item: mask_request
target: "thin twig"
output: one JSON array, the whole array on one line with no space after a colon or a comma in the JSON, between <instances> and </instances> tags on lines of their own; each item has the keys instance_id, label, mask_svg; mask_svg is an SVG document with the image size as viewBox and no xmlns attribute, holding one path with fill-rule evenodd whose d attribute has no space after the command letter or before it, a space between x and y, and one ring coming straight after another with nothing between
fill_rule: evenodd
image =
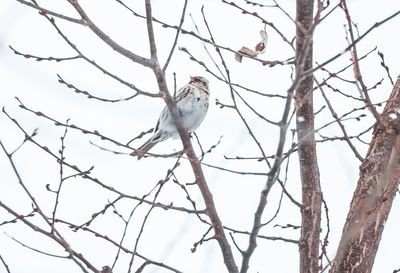
<instances>
[{"instance_id":1,"label":"thin twig","mask_svg":"<svg viewBox=\"0 0 400 273\"><path fill-rule=\"evenodd\" d=\"M6 234L8 237L22 246L35 252L37 252L44 255L57 258L60 258L67 259L71 257L68 255L65 256L57 255L43 251L40 250L36 248L29 246L25 244L13 237L6 233Z\"/></svg>"},{"instance_id":2,"label":"thin twig","mask_svg":"<svg viewBox=\"0 0 400 273\"><path fill-rule=\"evenodd\" d=\"M0 259L5 268L7 272L7 273L11 273L11 272L8 265L7 264L3 258L1 254L0 257Z\"/></svg>"},{"instance_id":3,"label":"thin twig","mask_svg":"<svg viewBox=\"0 0 400 273\"><path fill-rule=\"evenodd\" d=\"M64 162L65 158L64 154L65 150L65 138L69 127L65 127L64 133L62 137L61 138L61 147L59 151L61 160L59 161L59 165L60 171L59 169L60 179L58 187L56 191L56 197L54 205L54 207L52 215L52 231L53 233L55 221L54 222L58 205L62 186L65 180L64 173ZM68 124L68 119L67 122Z\"/></svg>"},{"instance_id":4,"label":"thin twig","mask_svg":"<svg viewBox=\"0 0 400 273\"><path fill-rule=\"evenodd\" d=\"M162 208L162 209L169 210L169 209L189 213L200 214L204 214L207 212L204 210L193 210L187 209L183 207L179 207L160 203L152 203L152 202L139 197L126 194L120 191L113 187L107 185L96 178L91 176L87 171L82 171L75 165L64 160L64 165L70 168L75 171L85 179L89 179L89 180L105 189L115 193L125 198L132 199L137 201L141 201L149 205ZM32 138L28 137L28 140L50 155L58 162L62 159L54 153L47 147L42 145L36 141ZM17 121L17 120L13 118L3 109L3 111L10 120L14 122L14 123L21 131L24 135L28 136L27 132L23 128Z\"/></svg>"},{"instance_id":5,"label":"thin twig","mask_svg":"<svg viewBox=\"0 0 400 273\"><path fill-rule=\"evenodd\" d=\"M52 239L65 249L65 250L72 255L69 256L85 273L88 272L80 263L77 259L78 259L82 262L91 270L96 273L100 273L100 271L95 268L82 254L78 253L72 249L70 245L62 238L60 238L54 234L48 232L36 225L35 225L26 219L22 217L18 213L2 202L0 200L0 207L3 207L7 212L16 217L26 225L31 228L31 229L44 235ZM0 143L2 145L1 140Z\"/></svg>"},{"instance_id":6,"label":"thin twig","mask_svg":"<svg viewBox=\"0 0 400 273\"><path fill-rule=\"evenodd\" d=\"M382 20L377 22L372 26L369 29L356 39L348 46L342 51L333 56L327 60L316 66L303 72L304 76L305 76L325 66L335 60L339 57L343 55L364 38L373 30L383 24L392 19L400 14L400 10L396 11L396 12Z\"/></svg>"},{"instance_id":7,"label":"thin twig","mask_svg":"<svg viewBox=\"0 0 400 273\"><path fill-rule=\"evenodd\" d=\"M233 2L229 2L225 0L222 0L223 3L228 4L238 9L243 13L241 14L247 14L252 16L260 20L261 20L262 23L270 26L283 40L285 42L293 49L294 49L293 45L286 37L273 23L268 21L255 12L250 12L243 8L239 6L235 3Z\"/></svg>"},{"instance_id":8,"label":"thin twig","mask_svg":"<svg viewBox=\"0 0 400 273\"><path fill-rule=\"evenodd\" d=\"M280 133L278 146L276 152L276 157L273 165L269 173L265 186L261 192L259 202L254 217L253 227L250 235L248 247L243 256L241 269L240 273L245 273L248 271L250 259L257 245L256 240L261 227L261 218L267 203L267 197L273 185L278 177L282 161L283 150L286 140L286 136L288 125L288 121L293 95L304 76L304 64L309 51L310 46L312 39L312 35L318 23L318 19L321 11L319 9L315 16L314 23L309 30L308 34L304 40L302 50L300 55L296 61L296 76L291 86L287 92L287 98L280 125Z\"/></svg>"},{"instance_id":9,"label":"thin twig","mask_svg":"<svg viewBox=\"0 0 400 273\"><path fill-rule=\"evenodd\" d=\"M92 31L95 34L105 43L113 49L122 55L137 63L142 64L143 66L151 68L155 65L153 60L145 58L141 56L136 54L125 48L120 45L113 40L106 34L93 22L91 20L88 16L84 10L76 0L67 0L72 5L82 18L86 24Z\"/></svg>"},{"instance_id":10,"label":"thin twig","mask_svg":"<svg viewBox=\"0 0 400 273\"><path fill-rule=\"evenodd\" d=\"M75 23L83 25L85 25L85 22L83 21L85 20L72 18L56 12L46 9L34 4L27 1L21 0L15 0L25 5L35 9L39 10L41 15L47 15L47 14L66 20Z\"/></svg>"},{"instance_id":11,"label":"thin twig","mask_svg":"<svg viewBox=\"0 0 400 273\"><path fill-rule=\"evenodd\" d=\"M394 86L394 82L391 76L389 69L389 67L385 64L384 55L382 52L378 51L378 54L382 61L381 60L381 64L384 68L390 81L392 85L393 86Z\"/></svg>"},{"instance_id":12,"label":"thin twig","mask_svg":"<svg viewBox=\"0 0 400 273\"><path fill-rule=\"evenodd\" d=\"M58 62L71 60L75 60L83 57L80 55L75 56L71 57L51 57L53 56L47 57L42 57L34 55L22 53L13 48L10 44L9 47L13 52L13 53L17 55L22 56L28 59L28 58L32 58L39 62L42 61L54 61Z\"/></svg>"},{"instance_id":13,"label":"thin twig","mask_svg":"<svg viewBox=\"0 0 400 273\"><path fill-rule=\"evenodd\" d=\"M236 265L231 248L226 237L222 224L215 206L214 200L205 178L200 161L194 152L188 131L183 127L175 101L169 93L164 74L156 59L154 60L155 64L152 68L155 76L156 76L159 89L161 96L164 100L173 119L184 147L185 152L189 160L194 174L196 178L196 183L200 190L206 206L207 213L212 223L216 239L219 244L226 267L230 273L238 273L237 265ZM150 41L150 47L156 47L155 46L153 29L152 25L153 21L151 14L151 7L150 0L145 0L146 10L146 20L148 28L148 34ZM156 49L154 48L151 51L153 56Z\"/></svg>"},{"instance_id":14,"label":"thin twig","mask_svg":"<svg viewBox=\"0 0 400 273\"><path fill-rule=\"evenodd\" d=\"M176 47L179 35L181 33L181 29L184 21L184 16L185 18L187 4L188 0L185 0L184 5L182 12L181 19L178 28L176 32L175 40L174 41L172 47L165 63L162 69L162 71L165 75L165 72L168 66L173 54Z\"/></svg>"},{"instance_id":15,"label":"thin twig","mask_svg":"<svg viewBox=\"0 0 400 273\"><path fill-rule=\"evenodd\" d=\"M347 8L346 0L341 0L341 2L342 6L341 6L345 13L348 25L351 42L352 56L354 76L358 83L360 84L361 88L365 101L366 104L378 123L380 123L380 118L379 114L376 109L373 105L368 92L367 87L363 80L360 67L358 60L358 54L356 45L354 35L352 28L352 24L351 19L349 12Z\"/></svg>"},{"instance_id":16,"label":"thin twig","mask_svg":"<svg viewBox=\"0 0 400 273\"><path fill-rule=\"evenodd\" d=\"M319 83L315 77L314 80L316 83L328 107L330 111L332 116L335 120L341 129L343 134L344 138L356 157L358 158L360 162L363 162L364 158L360 155L355 147L351 142L348 135L346 130L340 119L339 119L337 114L334 110L332 105L329 100L322 87Z\"/></svg>"},{"instance_id":17,"label":"thin twig","mask_svg":"<svg viewBox=\"0 0 400 273\"><path fill-rule=\"evenodd\" d=\"M203 42L211 45L216 48L219 48L232 53L234 54L238 54L256 61L261 63L263 65L275 66L276 65L290 65L294 63L290 61L278 61L280 60L273 61L269 61L257 58L258 57L252 57L245 55L244 55L240 52L232 49L226 46L216 44L208 39L204 38L197 34L192 31L188 31L182 28L181 31L182 34L191 36ZM165 22L159 20L153 17L152 20L155 24L156 23L160 24L163 28L167 28L178 29L178 26L174 25L171 25ZM115 0L127 9L135 16L144 19L146 18L146 16L139 14L119 0Z\"/></svg>"}]
</instances>

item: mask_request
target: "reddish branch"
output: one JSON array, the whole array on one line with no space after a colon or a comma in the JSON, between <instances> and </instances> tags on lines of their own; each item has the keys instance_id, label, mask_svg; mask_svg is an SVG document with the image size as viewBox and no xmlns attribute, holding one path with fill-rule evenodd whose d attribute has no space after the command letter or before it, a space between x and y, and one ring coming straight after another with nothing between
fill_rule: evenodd
<instances>
[{"instance_id":1,"label":"reddish branch","mask_svg":"<svg viewBox=\"0 0 400 273\"><path fill-rule=\"evenodd\" d=\"M93 23L84 10L80 5L77 0L68 0L82 18L85 23L99 38L113 49L122 55L137 63L141 64L146 67L151 67L155 65L153 61L150 59L145 58L136 54L125 48L120 45L113 40L106 34L94 23Z\"/></svg>"},{"instance_id":2,"label":"reddish branch","mask_svg":"<svg viewBox=\"0 0 400 273\"><path fill-rule=\"evenodd\" d=\"M304 273L309 272L315 273L319 272L318 262L319 258L319 243L321 208L321 194L314 129L313 92L313 75L309 74L300 83L296 91L296 98L299 103L296 113L296 118L298 142L298 152L300 164L300 173L302 188L302 204L301 213L302 217L301 228L301 234L299 243L300 259L300 272ZM311 29L313 22L313 0L297 0L296 29L297 33L296 38L296 57L297 61L304 53L304 46L306 39L310 39L312 35ZM310 43L304 63L303 70L307 70L312 68L312 43Z\"/></svg>"},{"instance_id":3,"label":"reddish branch","mask_svg":"<svg viewBox=\"0 0 400 273\"><path fill-rule=\"evenodd\" d=\"M378 51L378 54L382 61L381 60L381 65L385 70L390 81L393 86L394 84L394 83L390 73L389 68L385 63L384 54L382 52Z\"/></svg>"},{"instance_id":4,"label":"reddish branch","mask_svg":"<svg viewBox=\"0 0 400 273\"><path fill-rule=\"evenodd\" d=\"M374 129L373 138L369 150L365 159L360 167L360 177L355 190L336 255L329 273L356 272L361 272L366 273L371 272L377 250L379 246L380 239L394 198L398 189L400 180L400 117L399 113L400 101L400 78L398 78L391 95L382 113L379 118L381 122L377 122Z\"/></svg>"},{"instance_id":5,"label":"reddish branch","mask_svg":"<svg viewBox=\"0 0 400 273\"><path fill-rule=\"evenodd\" d=\"M354 76L361 88L363 96L364 96L364 101L368 108L371 112L377 121L379 121L379 115L376 109L373 105L368 93L368 89L366 85L363 80L358 60L358 55L353 31L351 18L349 12L347 8L347 5L345 0L341 0L341 6L345 13L349 31L351 44L352 44L351 48Z\"/></svg>"},{"instance_id":6,"label":"reddish branch","mask_svg":"<svg viewBox=\"0 0 400 273\"><path fill-rule=\"evenodd\" d=\"M97 178L90 175L90 170L82 170L75 165L71 163L64 159L62 161L63 165L68 167L73 170L78 172L72 176L82 176L82 178L87 179L105 189L115 193L119 195L118 199L126 198L138 201L152 206L161 208L165 210L169 210L169 209L188 213L201 214L205 214L205 210L196 209L194 210L188 209L184 207L173 206L172 204L165 204L157 202L155 203L146 199L145 197L139 197L131 195L126 194L119 190L113 187L107 185ZM61 157L58 156L56 152L54 152L47 147L40 144L34 138L29 136L26 130L18 123L16 119L9 115L3 107L3 113L23 132L26 137L26 141L33 143L52 157L58 162L61 162ZM20 107L50 120L55 121L56 125L80 130L82 129L72 124L61 123L52 119L41 112L37 112L33 111L25 106L26 105L21 104ZM97 135L104 140L112 140L105 136L98 133ZM118 144L120 142L114 141Z\"/></svg>"},{"instance_id":7,"label":"reddish branch","mask_svg":"<svg viewBox=\"0 0 400 273\"><path fill-rule=\"evenodd\" d=\"M261 20L262 23L270 26L283 40L286 43L292 48L293 48L293 46L291 42L289 40L273 23L268 21L260 16L258 13L254 12L250 12L234 3L235 2L230 2L223 0L222 1L223 3L228 4L238 9L243 13L241 14L247 14L253 16L258 19Z\"/></svg>"},{"instance_id":8,"label":"reddish branch","mask_svg":"<svg viewBox=\"0 0 400 273\"><path fill-rule=\"evenodd\" d=\"M234 54L236 54L243 55L243 54L226 46L220 45L193 32L194 31L189 31L182 28L181 28L179 33L191 36L207 44L209 44L216 48L222 49L230 52ZM281 65L288 65L293 63L288 60L284 61L275 60L277 61L269 61L261 59L255 57L251 57L246 55L245 57L247 57L253 60L257 61L263 64L264 65L274 66L278 64ZM176 25L171 25L158 19L153 17L152 19L153 23L157 23L159 24L164 28L169 28L179 30L180 27ZM130 8L121 1L119 0L115 0L121 5L128 10L135 16L146 20L146 16L144 16L136 12L132 9Z\"/></svg>"},{"instance_id":9,"label":"reddish branch","mask_svg":"<svg viewBox=\"0 0 400 273\"><path fill-rule=\"evenodd\" d=\"M15 211L5 204L0 201L0 207L4 208L7 212L16 217L26 225L30 227L31 229L44 235L52 239L65 249L70 255L69 258L75 261L81 268L84 272L88 272L87 271L86 269L82 267L81 263L76 260L80 260L83 263L92 271L96 273L101 272L95 268L90 262L83 257L83 255L73 250L69 244L62 238L59 237L53 233L45 231L45 230L35 225L20 215Z\"/></svg>"},{"instance_id":10,"label":"reddish branch","mask_svg":"<svg viewBox=\"0 0 400 273\"><path fill-rule=\"evenodd\" d=\"M66 16L60 13L55 12L41 7L36 4L37 3L32 3L27 1L21 0L15 0L17 1L32 8L39 10L41 14L47 14L66 20L75 23L83 25L86 23L81 19L77 19Z\"/></svg>"},{"instance_id":11,"label":"reddish branch","mask_svg":"<svg viewBox=\"0 0 400 273\"><path fill-rule=\"evenodd\" d=\"M365 32L356 39L348 46L341 52L338 53L332 57L320 64L315 67L309 69L305 71L305 74L311 73L325 66L344 54L364 38L373 30L377 28L392 19L396 17L400 14L400 10L396 11L396 12L382 20L378 22L377 22L373 25Z\"/></svg>"},{"instance_id":12,"label":"reddish branch","mask_svg":"<svg viewBox=\"0 0 400 273\"><path fill-rule=\"evenodd\" d=\"M201 165L201 161L197 157L193 149L188 131L182 126L178 110L175 102L168 90L164 74L159 64L157 59L154 35L152 24L153 24L152 20L150 0L146 0L146 14L148 30L148 34L150 42L152 60L155 65L151 67L156 77L161 97L163 98L173 118L183 144L185 152L192 167L196 182L202 194L206 207L207 214L211 221L215 234L215 238L219 243L223 256L225 264L229 272L233 273L238 272L238 270L234 260L231 248L227 240L221 221L218 216L211 192L207 185Z\"/></svg>"},{"instance_id":13,"label":"reddish branch","mask_svg":"<svg viewBox=\"0 0 400 273\"><path fill-rule=\"evenodd\" d=\"M278 177L283 157L283 152L286 139L286 135L288 127L288 120L293 96L295 91L299 86L304 75L304 67L312 39L312 34L319 21L319 17L322 10L319 5L319 8L314 19L314 23L307 32L308 35L305 35L300 53L297 57L296 62L296 77L291 86L286 93L288 94L282 118L280 122L280 135L274 163L268 175L267 183L261 192L259 202L256 210L252 230L249 239L249 244L247 250L243 252L243 257L241 269L240 273L245 273L248 271L250 259L254 251L257 246L256 239L261 227L261 218L267 202L267 198L272 187Z\"/></svg>"},{"instance_id":14,"label":"reddish branch","mask_svg":"<svg viewBox=\"0 0 400 273\"><path fill-rule=\"evenodd\" d=\"M188 0L185 0L184 5L182 12L180 23L177 29L176 35L172 46L170 52L164 65L162 69L162 70L165 75L165 72L169 64L176 47L179 36L184 20L186 12L187 4ZM176 82L175 83L176 85ZM176 88L175 89L176 91Z\"/></svg>"},{"instance_id":15,"label":"reddish branch","mask_svg":"<svg viewBox=\"0 0 400 273\"><path fill-rule=\"evenodd\" d=\"M196 182L202 194L206 207L207 214L211 221L215 234L215 238L218 242L222 251L224 261L229 272L238 272L238 270L234 260L231 248L227 240L221 221L218 216L211 192L207 185L201 165L201 161L197 157L193 149L188 131L182 126L178 110L175 102L168 90L164 74L157 60L156 48L154 34L152 25L153 25L151 10L150 0L146 0L146 11L147 25L152 61L155 65L151 66L152 69L156 77L161 97L163 98L173 118L183 144L185 152L192 167Z\"/></svg>"},{"instance_id":16,"label":"reddish branch","mask_svg":"<svg viewBox=\"0 0 400 273\"><path fill-rule=\"evenodd\" d=\"M300 103L296 113L302 119L298 119L299 155L302 167L301 174L303 183L302 230L300 244L301 262L302 272L316 272L318 263L320 208L321 197L320 193L318 171L316 163L312 102L312 72L342 55L364 37L372 30L400 13L396 13L375 25L357 39L352 38L351 44L345 51L338 54L316 68L312 68L311 45L312 33L319 20L315 20L312 25L312 0L298 0L296 60L296 78L287 93L285 108L281 121L277 124L280 128L280 137L274 164L268 174L268 179L265 187L262 191L254 220L254 225L249 235L249 244L246 251L242 251L243 257L241 272L247 272L249 267L249 260L257 245L256 240L261 227L261 217L267 202L267 197L272 186L278 177L284 155L283 151L288 127L288 120L293 95L295 90ZM188 133L182 126L175 102L168 92L164 71L167 66L175 48L178 37L180 33L192 35L200 40L216 47L235 52L228 48L217 45L214 40L210 41L195 34L182 29L185 12L184 8L179 26L171 26L163 23L152 17L151 12L150 0L146 0L146 16L139 16L146 19L150 45L151 58L142 57L117 44L91 21L77 0L68 0L80 15L82 19L75 19L47 10L23 0L16 1L40 10L42 15L48 17L47 14L89 27L100 39L120 54L125 56L131 60L153 70L159 86L159 93L164 100L173 117L181 138L185 152L191 164L197 184L202 194L206 207L206 212L210 219L212 227L215 233L214 238L218 241L227 267L229 272L238 272L224 229L216 210L212 195L207 185L201 166L201 162L194 152ZM382 193L377 202L370 209L366 215L359 215L355 212L355 217L366 217L367 221L364 225L370 228L370 215L378 214L381 231L389 209L398 183L398 172L400 141L397 136L399 131L398 119L382 123L376 127L375 135L388 138L391 149L382 153L381 157L386 157L386 165L381 165L388 170L384 177L388 187L383 190L377 186L377 194ZM153 22L159 23L166 27L175 28L177 32L169 57L163 69L159 66L153 27ZM344 258L351 262L359 257L353 258L359 246L351 245L347 250L346 245L353 234L352 232L340 246L336 260L339 269L333 272L343 272ZM152 96L158 96L138 90L132 85L112 75L83 55L62 33L51 18L50 22L56 27L58 32L79 55L71 58L59 58L59 60L82 58L110 76L140 93ZM142 199L137 199L123 194L82 172L76 167L62 161L61 166L68 166L82 174L86 178L109 190L120 194L120 198L127 197L147 203L152 202ZM250 13L234 4L229 4L261 20L276 30L289 45L294 46L272 24L266 21L256 13ZM102 137L97 131L90 132L72 125L67 125L71 128ZM349 213L348 221L353 220L349 217L357 208L359 200L354 197L352 207L353 211ZM190 211L183 208L173 207L171 208L197 214L203 212L195 210ZM366 160L363 165L364 170L375 171ZM269 62L256 59L264 64L287 64L290 62ZM132 149L126 145L105 137L116 145ZM57 158L48 148L37 144L45 151ZM167 209L172 207L156 203L152 205ZM151 262L146 261L137 271L141 270ZM44 60L43 58L25 54L25 56ZM370 237L379 243L380 233L377 237ZM375 141L374 146L383 141L382 138ZM351 229L351 224L346 223L345 229ZM76 257L90 267L81 257ZM368 96L367 90L364 84L364 93ZM39 117L44 115L40 112L35 112ZM58 59L50 57L45 60L56 60ZM356 55L354 61L356 66L358 59ZM371 147L370 154L376 153ZM1 207L7 209L4 204L0 203ZM373 107L369 99L368 106ZM24 223L35 229L35 226ZM356 78L362 84L362 79ZM364 246L369 246L369 240ZM76 253L71 253L73 259ZM372 191L376 187L372 184ZM396 102L390 101L388 105ZM365 234L372 231L368 229ZM371 176L372 181L376 176ZM371 194L368 190L365 194ZM48 233L54 236L58 234ZM376 249L371 255L375 255ZM365 189L360 186L361 191ZM321 10L319 6L318 14Z\"/></svg>"},{"instance_id":17,"label":"reddish branch","mask_svg":"<svg viewBox=\"0 0 400 273\"><path fill-rule=\"evenodd\" d=\"M315 78L316 85L317 84L322 96L324 99L333 117L339 126L343 134L343 137L353 152L356 157L362 162L363 161L363 157L359 154L356 148L352 143L348 134L340 118L339 118L332 105L324 91L322 87Z\"/></svg>"}]
</instances>

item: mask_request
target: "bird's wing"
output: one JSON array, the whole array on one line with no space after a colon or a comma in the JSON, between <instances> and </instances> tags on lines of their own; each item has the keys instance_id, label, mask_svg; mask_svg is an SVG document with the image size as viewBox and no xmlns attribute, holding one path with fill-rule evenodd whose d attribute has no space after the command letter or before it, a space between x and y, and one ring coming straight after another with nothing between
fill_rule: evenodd
<instances>
[{"instance_id":1,"label":"bird's wing","mask_svg":"<svg viewBox=\"0 0 400 273\"><path fill-rule=\"evenodd\" d=\"M160 118L159 118L156 124L154 132L157 132L159 128L160 122Z\"/></svg>"},{"instance_id":2,"label":"bird's wing","mask_svg":"<svg viewBox=\"0 0 400 273\"><path fill-rule=\"evenodd\" d=\"M176 96L175 99L176 105L177 103L179 113L181 114L181 110L179 106L185 97L187 97L188 94L193 87L191 84L187 84L178 91ZM162 121L167 119L167 115L169 115L169 111L167 106L165 106L160 114L160 115L155 128L155 132L157 132L159 130L160 124Z\"/></svg>"},{"instance_id":3,"label":"bird's wing","mask_svg":"<svg viewBox=\"0 0 400 273\"><path fill-rule=\"evenodd\" d=\"M157 132L159 129L160 125L163 121L167 120L167 115L169 115L169 111L167 106L165 106L161 112L155 128L155 132Z\"/></svg>"},{"instance_id":4,"label":"bird's wing","mask_svg":"<svg viewBox=\"0 0 400 273\"><path fill-rule=\"evenodd\" d=\"M175 102L177 103L181 101L181 100L187 96L187 93L189 93L191 88L193 87L189 84L186 85L179 90L177 96L176 95Z\"/></svg>"},{"instance_id":5,"label":"bird's wing","mask_svg":"<svg viewBox=\"0 0 400 273\"><path fill-rule=\"evenodd\" d=\"M160 116L157 121L156 127L154 128L154 132L157 132L158 130L159 125L160 127L160 119L162 112L161 112Z\"/></svg>"}]
</instances>

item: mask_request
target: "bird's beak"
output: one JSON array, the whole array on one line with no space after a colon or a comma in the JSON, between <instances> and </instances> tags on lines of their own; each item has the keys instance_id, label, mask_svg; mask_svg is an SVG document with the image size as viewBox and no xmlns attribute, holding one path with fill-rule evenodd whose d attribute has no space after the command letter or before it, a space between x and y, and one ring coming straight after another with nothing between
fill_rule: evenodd
<instances>
[{"instance_id":1,"label":"bird's beak","mask_svg":"<svg viewBox=\"0 0 400 273\"><path fill-rule=\"evenodd\" d=\"M191 76L190 77L190 83L196 82L195 81L195 77Z\"/></svg>"}]
</instances>

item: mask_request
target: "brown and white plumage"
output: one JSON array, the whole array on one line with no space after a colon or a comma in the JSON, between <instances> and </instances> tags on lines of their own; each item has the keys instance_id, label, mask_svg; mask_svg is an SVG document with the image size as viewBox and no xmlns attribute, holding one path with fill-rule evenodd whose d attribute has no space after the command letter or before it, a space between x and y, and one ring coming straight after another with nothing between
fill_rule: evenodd
<instances>
[{"instance_id":1,"label":"brown and white plumage","mask_svg":"<svg viewBox=\"0 0 400 273\"><path fill-rule=\"evenodd\" d=\"M179 90L175 99L180 116L183 127L187 129L189 133L195 131L199 126L203 120L207 112L209 104L209 91L208 80L203 77L197 76L191 78L190 82ZM178 138L179 134L172 117L166 105L160 114L160 116L156 125L154 135L140 147L137 150L135 154L137 154L139 159L145 155L154 145L169 138Z\"/></svg>"}]
</instances>

